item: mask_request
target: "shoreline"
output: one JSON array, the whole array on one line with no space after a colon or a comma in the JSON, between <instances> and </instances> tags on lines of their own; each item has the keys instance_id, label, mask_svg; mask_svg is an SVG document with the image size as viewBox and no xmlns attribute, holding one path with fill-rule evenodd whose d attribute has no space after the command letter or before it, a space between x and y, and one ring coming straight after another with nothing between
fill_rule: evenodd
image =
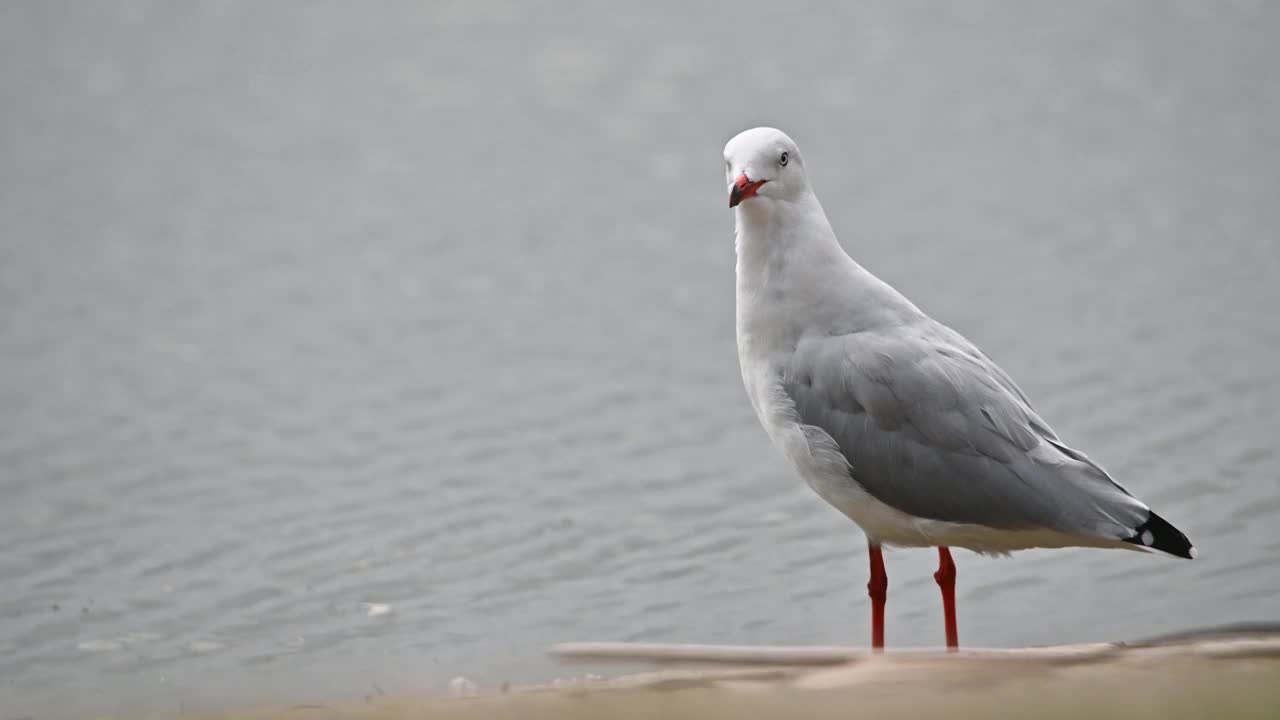
<instances>
[{"instance_id":1,"label":"shoreline","mask_svg":"<svg viewBox=\"0 0 1280 720\"><path fill-rule=\"evenodd\" d=\"M874 656L862 649L835 647L772 647L579 643L553 647L552 654L584 667L578 678L549 684L488 689L456 681L448 694L395 694L327 704L300 703L186 712L179 717L236 720L318 719L341 716L377 720L515 718L648 718L669 713L691 718L873 717L879 719L943 716L951 719L996 717L1101 718L1180 720L1187 718L1265 718L1280 714L1280 632L1236 632L1216 637L1201 633L1155 641L1103 643L1018 649L972 649L953 654L913 649ZM640 662L660 666L654 671L602 676L604 665L621 662L630 666ZM172 712L144 716L164 720L180 716Z\"/></svg>"}]
</instances>

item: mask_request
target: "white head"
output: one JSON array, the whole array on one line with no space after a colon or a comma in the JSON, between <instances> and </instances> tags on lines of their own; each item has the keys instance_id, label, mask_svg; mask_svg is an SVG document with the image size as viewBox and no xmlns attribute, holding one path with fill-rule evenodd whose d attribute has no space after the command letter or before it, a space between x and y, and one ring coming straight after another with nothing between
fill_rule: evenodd
<instances>
[{"instance_id":1,"label":"white head","mask_svg":"<svg viewBox=\"0 0 1280 720\"><path fill-rule=\"evenodd\" d=\"M740 133L729 141L724 148L724 158L726 165L726 178L730 195L729 204L731 208L755 197L782 200L792 200L807 191L809 187L800 153L794 141L782 131L767 127L757 127Z\"/></svg>"}]
</instances>

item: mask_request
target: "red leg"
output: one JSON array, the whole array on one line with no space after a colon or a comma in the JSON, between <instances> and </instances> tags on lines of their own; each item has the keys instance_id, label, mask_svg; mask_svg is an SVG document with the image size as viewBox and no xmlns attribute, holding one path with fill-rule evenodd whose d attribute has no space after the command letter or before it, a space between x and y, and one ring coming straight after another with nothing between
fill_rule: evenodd
<instances>
[{"instance_id":1,"label":"red leg","mask_svg":"<svg viewBox=\"0 0 1280 720\"><path fill-rule=\"evenodd\" d=\"M949 652L958 652L958 634L956 618L955 591L956 568L948 548L940 545L939 550L940 565L934 576L942 591L947 648Z\"/></svg>"},{"instance_id":2,"label":"red leg","mask_svg":"<svg viewBox=\"0 0 1280 720\"><path fill-rule=\"evenodd\" d=\"M884 612L887 594L887 579L880 544L869 541L870 573L870 580L867 586L869 595L872 601L872 647L874 652L882 652L884 645Z\"/></svg>"}]
</instances>

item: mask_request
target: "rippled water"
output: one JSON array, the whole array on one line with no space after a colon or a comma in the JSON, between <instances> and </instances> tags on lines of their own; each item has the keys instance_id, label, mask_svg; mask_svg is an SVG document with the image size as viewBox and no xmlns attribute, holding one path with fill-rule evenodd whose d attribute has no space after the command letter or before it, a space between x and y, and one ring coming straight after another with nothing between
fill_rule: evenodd
<instances>
[{"instance_id":1,"label":"rippled water","mask_svg":"<svg viewBox=\"0 0 1280 720\"><path fill-rule=\"evenodd\" d=\"M720 147L736 131L761 122L786 127L806 149L819 193L854 257L983 346L1021 382L1048 420L1190 535L1204 555L1196 563L1101 551L1032 552L1001 560L959 554L961 641L982 646L1136 637L1227 620L1273 618L1280 586L1280 455L1280 236L1280 7L1273 3L872 3L817 12L766 2L736 2L731 10L665 2L613 8L514 3L31 3L0 5L0 713L159 707L443 687L456 674L486 685L554 677L546 646L571 639L863 644L869 635L862 536L795 479L764 439L740 387L733 339L731 222L721 176ZM933 646L943 637L929 551L890 553L889 643Z\"/></svg>"}]
</instances>

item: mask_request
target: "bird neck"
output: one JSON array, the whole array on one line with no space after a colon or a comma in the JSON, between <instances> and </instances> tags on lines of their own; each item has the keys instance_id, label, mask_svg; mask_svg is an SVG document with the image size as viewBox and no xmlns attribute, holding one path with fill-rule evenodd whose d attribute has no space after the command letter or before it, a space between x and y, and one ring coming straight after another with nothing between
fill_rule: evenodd
<instances>
[{"instance_id":1,"label":"bird neck","mask_svg":"<svg viewBox=\"0 0 1280 720\"><path fill-rule=\"evenodd\" d=\"M778 335L778 328L785 328L793 335L804 330L799 318L845 332L916 322L925 316L914 304L852 259L838 241L817 198L810 191L792 201L769 198L739 204L736 215L736 281L739 336L756 334L752 329L767 328L784 345L795 337Z\"/></svg>"},{"instance_id":2,"label":"bird neck","mask_svg":"<svg viewBox=\"0 0 1280 720\"><path fill-rule=\"evenodd\" d=\"M852 261L840 245L816 196L809 190L792 199L758 197L737 207L735 215L736 235L737 275L739 290L753 294L767 284L776 280L790 267L800 264L810 272L817 271L824 267L842 268Z\"/></svg>"}]
</instances>

